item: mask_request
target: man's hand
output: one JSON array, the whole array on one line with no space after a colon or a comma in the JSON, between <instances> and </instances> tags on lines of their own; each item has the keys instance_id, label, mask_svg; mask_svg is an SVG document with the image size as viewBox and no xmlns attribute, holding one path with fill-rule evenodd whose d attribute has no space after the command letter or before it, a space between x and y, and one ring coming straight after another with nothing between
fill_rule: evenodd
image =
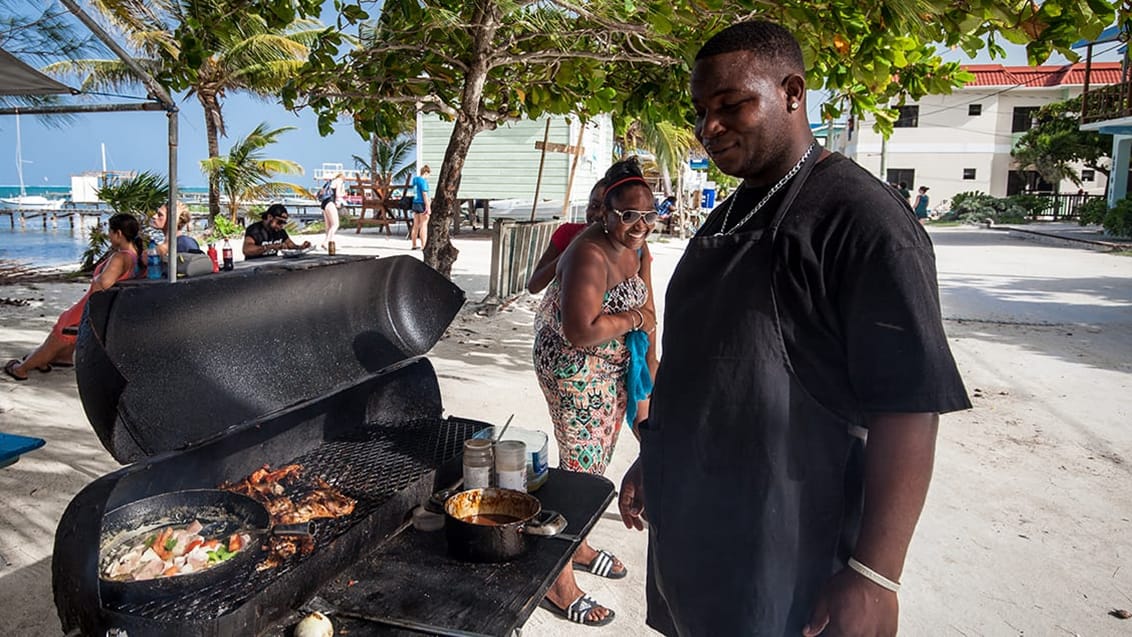
<instances>
[{"instance_id":1,"label":"man's hand","mask_svg":"<svg viewBox=\"0 0 1132 637\"><path fill-rule=\"evenodd\" d=\"M308 240L309 241L304 241L301 246L301 249L306 249L310 247L312 243Z\"/></svg>"},{"instance_id":2,"label":"man's hand","mask_svg":"<svg viewBox=\"0 0 1132 637\"><path fill-rule=\"evenodd\" d=\"M622 482L618 503L623 522L628 529L644 530L647 519L644 517L643 480L639 456L626 473Z\"/></svg>"},{"instance_id":3,"label":"man's hand","mask_svg":"<svg viewBox=\"0 0 1132 637\"><path fill-rule=\"evenodd\" d=\"M805 637L890 637L897 635L898 615L898 601L897 594L881 587L850 569L846 568L831 578L823 588L816 601L809 622L801 634Z\"/></svg>"}]
</instances>

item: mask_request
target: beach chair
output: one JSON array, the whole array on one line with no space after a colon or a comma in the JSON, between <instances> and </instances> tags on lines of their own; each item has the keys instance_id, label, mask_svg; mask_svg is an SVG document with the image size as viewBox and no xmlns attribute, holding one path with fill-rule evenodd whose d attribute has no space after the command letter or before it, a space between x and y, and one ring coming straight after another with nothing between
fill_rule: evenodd
<instances>
[{"instance_id":1,"label":"beach chair","mask_svg":"<svg viewBox=\"0 0 1132 637\"><path fill-rule=\"evenodd\" d=\"M10 434L0 433L0 469L15 463L23 454L39 448L45 445L45 441L42 439Z\"/></svg>"}]
</instances>

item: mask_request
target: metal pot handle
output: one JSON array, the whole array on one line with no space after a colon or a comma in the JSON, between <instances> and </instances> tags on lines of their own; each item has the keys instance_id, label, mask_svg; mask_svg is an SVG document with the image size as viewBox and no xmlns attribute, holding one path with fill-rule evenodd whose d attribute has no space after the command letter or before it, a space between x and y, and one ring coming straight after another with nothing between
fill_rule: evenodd
<instances>
[{"instance_id":1,"label":"metal pot handle","mask_svg":"<svg viewBox=\"0 0 1132 637\"><path fill-rule=\"evenodd\" d=\"M537 536L554 536L564 531L568 524L564 516L555 511L549 510L543 510L537 515L535 519L528 522L521 528L521 532L527 534Z\"/></svg>"},{"instance_id":2,"label":"metal pot handle","mask_svg":"<svg viewBox=\"0 0 1132 637\"><path fill-rule=\"evenodd\" d=\"M425 502L424 506L425 510L439 514L444 514L446 501L451 497L460 492L456 486L451 488L443 489L432 494L430 498Z\"/></svg>"},{"instance_id":3,"label":"metal pot handle","mask_svg":"<svg viewBox=\"0 0 1132 637\"><path fill-rule=\"evenodd\" d=\"M305 522L290 524L282 524L271 527L269 531L270 535L282 537L311 537L310 522Z\"/></svg>"}]
</instances>

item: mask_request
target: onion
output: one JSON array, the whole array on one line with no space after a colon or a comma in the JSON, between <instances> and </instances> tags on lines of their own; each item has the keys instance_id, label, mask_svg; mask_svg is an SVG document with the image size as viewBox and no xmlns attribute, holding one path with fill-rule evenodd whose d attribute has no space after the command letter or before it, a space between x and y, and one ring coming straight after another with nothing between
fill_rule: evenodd
<instances>
[{"instance_id":1,"label":"onion","mask_svg":"<svg viewBox=\"0 0 1132 637\"><path fill-rule=\"evenodd\" d=\"M330 619L321 613L317 612L313 612L298 623L294 632L294 637L333 637L334 633L334 629Z\"/></svg>"}]
</instances>

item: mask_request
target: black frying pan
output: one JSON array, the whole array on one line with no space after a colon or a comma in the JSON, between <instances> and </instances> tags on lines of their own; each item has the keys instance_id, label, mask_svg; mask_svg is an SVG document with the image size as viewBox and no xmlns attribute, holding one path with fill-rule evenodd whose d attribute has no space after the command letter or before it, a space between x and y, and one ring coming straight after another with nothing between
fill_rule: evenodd
<instances>
[{"instance_id":1,"label":"black frying pan","mask_svg":"<svg viewBox=\"0 0 1132 637\"><path fill-rule=\"evenodd\" d=\"M129 503L108 512L103 516L99 555L100 594L104 601L120 601L127 598L142 599L187 594L251 568L265 557L263 546L268 534L309 536L309 524L271 526L270 515L262 504L244 495L223 490L201 489L160 494ZM138 581L113 581L101 577L106 557L124 543L134 543L161 528L189 524L195 519L203 525L202 536L227 538L232 532L243 531L251 535L251 542L228 560L198 572Z\"/></svg>"}]
</instances>

